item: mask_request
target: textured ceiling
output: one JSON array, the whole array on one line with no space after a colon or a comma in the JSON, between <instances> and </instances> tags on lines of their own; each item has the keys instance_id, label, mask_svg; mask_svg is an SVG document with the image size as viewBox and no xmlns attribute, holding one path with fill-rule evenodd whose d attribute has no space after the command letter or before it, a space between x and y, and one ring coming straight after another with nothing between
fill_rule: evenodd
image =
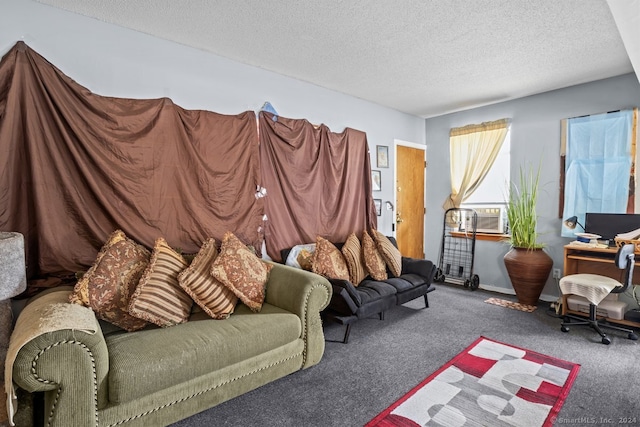
<instances>
[{"instance_id":1,"label":"textured ceiling","mask_svg":"<svg viewBox=\"0 0 640 427\"><path fill-rule=\"evenodd\" d=\"M606 0L534 0L524 1L502 0L320 0L283 0L270 2L244 0L37 0L43 3L190 46L422 117L430 117L632 72L632 66Z\"/></svg>"}]
</instances>

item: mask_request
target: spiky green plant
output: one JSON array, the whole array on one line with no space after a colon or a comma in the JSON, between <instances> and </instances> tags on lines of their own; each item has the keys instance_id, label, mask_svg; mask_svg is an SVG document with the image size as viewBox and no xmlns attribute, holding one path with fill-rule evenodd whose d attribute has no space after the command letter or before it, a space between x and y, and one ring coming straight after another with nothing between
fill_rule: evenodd
<instances>
[{"instance_id":1,"label":"spiky green plant","mask_svg":"<svg viewBox=\"0 0 640 427\"><path fill-rule=\"evenodd\" d=\"M521 166L519 173L519 183L511 183L507 206L507 217L509 222L510 232L509 242L515 248L539 249L545 246L538 242L536 206L537 201L540 170L540 165L536 173L531 168L525 172Z\"/></svg>"}]
</instances>

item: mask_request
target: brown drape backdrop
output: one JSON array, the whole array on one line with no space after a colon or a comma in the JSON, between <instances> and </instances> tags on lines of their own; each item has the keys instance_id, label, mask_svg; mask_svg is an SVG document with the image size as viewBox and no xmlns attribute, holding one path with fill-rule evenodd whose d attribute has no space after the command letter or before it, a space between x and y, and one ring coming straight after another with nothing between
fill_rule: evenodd
<instances>
[{"instance_id":1,"label":"brown drape backdrop","mask_svg":"<svg viewBox=\"0 0 640 427\"><path fill-rule=\"evenodd\" d=\"M334 242L342 242L354 231L359 237L364 229L376 229L377 221L372 195L370 159L366 134L360 131L348 128L341 133L333 133L325 125L315 126L305 120L284 118L264 111L259 114L260 144L263 184L267 191L265 202L265 211L267 215L265 238L268 256L281 261L280 250L299 244L315 242L316 236L320 235Z\"/></svg>"},{"instance_id":2,"label":"brown drape backdrop","mask_svg":"<svg viewBox=\"0 0 640 427\"><path fill-rule=\"evenodd\" d=\"M196 253L204 238L211 237L221 238L229 229L246 243L260 249L262 240L259 229L263 222L263 199L255 197L256 187L260 182L260 165L255 113L250 111L234 116L182 109L168 99L138 100L98 96L69 78L22 42L18 42L0 61L0 231L20 231L25 237L29 277L52 273L85 269L93 263L97 252L112 231L120 227L132 238L150 248L157 237L165 237L169 244L188 253Z\"/></svg>"}]
</instances>

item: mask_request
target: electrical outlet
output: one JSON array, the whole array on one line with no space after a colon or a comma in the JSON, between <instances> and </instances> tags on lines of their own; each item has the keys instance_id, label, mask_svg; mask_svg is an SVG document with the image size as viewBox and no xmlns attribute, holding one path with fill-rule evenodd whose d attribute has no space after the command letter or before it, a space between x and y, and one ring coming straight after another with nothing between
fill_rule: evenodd
<instances>
[{"instance_id":1,"label":"electrical outlet","mask_svg":"<svg viewBox=\"0 0 640 427\"><path fill-rule=\"evenodd\" d=\"M553 278L555 279L559 279L561 276L561 272L559 268L554 268L553 271Z\"/></svg>"}]
</instances>

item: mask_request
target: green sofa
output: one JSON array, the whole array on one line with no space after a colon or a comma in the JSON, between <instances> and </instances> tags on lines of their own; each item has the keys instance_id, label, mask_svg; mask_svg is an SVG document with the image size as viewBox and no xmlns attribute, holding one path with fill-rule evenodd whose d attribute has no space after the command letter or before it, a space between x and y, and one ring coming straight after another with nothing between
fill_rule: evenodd
<instances>
[{"instance_id":1,"label":"green sofa","mask_svg":"<svg viewBox=\"0 0 640 427\"><path fill-rule=\"evenodd\" d=\"M89 333L71 329L62 329L40 335L21 345L13 365L13 384L29 392L44 392L44 425L69 427L76 426L152 426L168 425L294 372L318 364L324 352L324 339L320 314L330 301L332 289L328 281L322 277L305 271L274 263L267 282L265 303L259 313L252 312L241 303L227 320L212 320L203 312L195 312L187 323L167 328L148 327L138 332L125 332L98 321L89 309L83 311L86 321L95 322L95 332ZM43 309L36 312L41 323L54 322L55 310ZM67 287L54 291L61 301L65 301L71 289ZM37 305L30 301L19 315L28 317L30 307ZM19 318L15 328L29 328Z\"/></svg>"}]
</instances>

